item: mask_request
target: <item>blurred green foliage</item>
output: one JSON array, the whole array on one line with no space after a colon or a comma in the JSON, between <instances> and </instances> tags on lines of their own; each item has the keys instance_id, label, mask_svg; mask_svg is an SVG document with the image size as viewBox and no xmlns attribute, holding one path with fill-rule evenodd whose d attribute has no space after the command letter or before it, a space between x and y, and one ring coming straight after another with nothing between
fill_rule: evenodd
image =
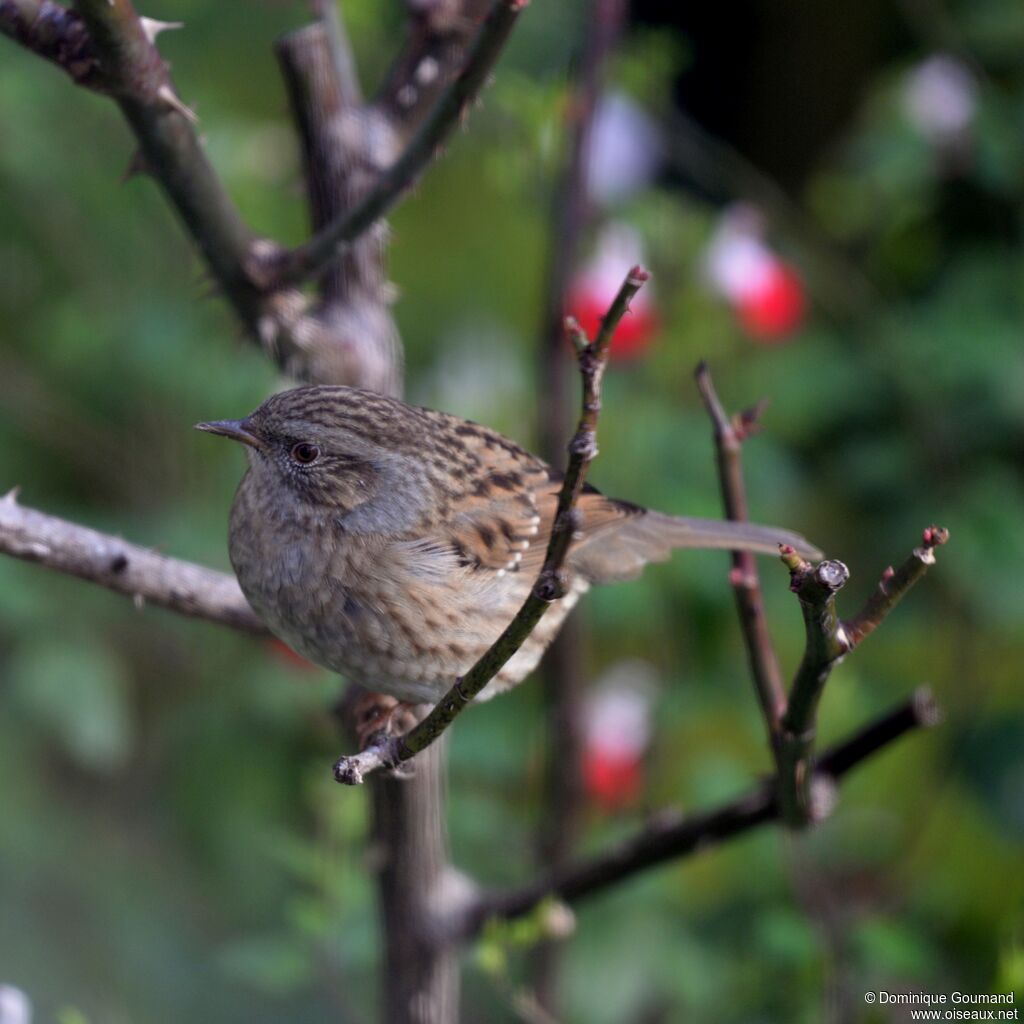
<instances>
[{"instance_id":1,"label":"blurred green foliage","mask_svg":"<svg viewBox=\"0 0 1024 1024\"><path fill-rule=\"evenodd\" d=\"M873 79L846 134L827 149L795 208L823 246L872 283L843 317L816 306L804 331L783 346L754 346L702 282L699 261L717 211L679 189L650 188L619 211L644 233L664 328L646 357L610 375L596 483L608 491L667 510L714 516L719 506L706 422L689 379L698 358L710 358L724 399L734 408L770 396L765 432L747 445L748 485L758 519L797 527L853 568L843 607L852 611L887 563L901 559L933 519L953 531L936 569L829 685L821 719L826 741L847 732L928 681L949 713L943 728L902 742L849 779L836 817L809 836L792 838L770 830L645 876L582 906L567 960L567 1020L600 1024L638 1020L757 1021L890 1020L862 1003L865 989L1001 992L1024 984L1024 696L1021 691L1024 480L1024 69L1024 22L1016 0L951 4L951 24L979 79L979 108L966 161L952 172L909 124L899 98L905 73L924 43ZM0 562L0 978L30 993L41 1022L366 1021L375 1005L377 942L363 791L339 791L326 770L340 746L328 711L338 683L260 643L154 611L28 565ZM114 107L0 39L0 323L0 487L22 484L23 501L207 564L226 567L225 520L242 457L190 431L196 419L244 414L276 386L275 374L215 299L202 299L202 269L157 189L145 179L117 188L132 146ZM534 5L480 111L395 217L391 264L408 358L410 398L476 417L528 442L534 426L534 364L551 183L559 158L566 69L578 38L579 4ZM644 806L703 807L740 791L769 764L742 657L721 555L684 554L633 583L591 594L586 605L588 673L630 654L653 660L663 679ZM146 12L188 23L160 40L185 98L199 109L211 156L257 230L294 242L305 231L296 157L269 42L307 15L302 4L182 2ZM531 874L543 736L537 687L526 686L467 715L453 732L450 827L457 864L487 883L515 882ZM520 941L491 937L466 962L465 1020L511 1021L525 960ZM658 116L668 113L670 77L689 56L689 42L648 30L629 38L612 76ZM368 85L381 74L401 32L397 6L355 0L345 6ZM799 657L802 629L781 569L765 564L766 601L786 667ZM640 823L644 808L612 816L590 813L584 845L593 850Z\"/></svg>"}]
</instances>

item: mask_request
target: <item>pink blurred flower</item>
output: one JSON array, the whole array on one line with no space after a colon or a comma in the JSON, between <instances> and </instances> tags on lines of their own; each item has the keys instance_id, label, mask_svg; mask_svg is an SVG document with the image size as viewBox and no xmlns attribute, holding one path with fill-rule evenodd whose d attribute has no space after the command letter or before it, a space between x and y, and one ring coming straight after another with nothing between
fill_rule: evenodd
<instances>
[{"instance_id":1,"label":"pink blurred flower","mask_svg":"<svg viewBox=\"0 0 1024 1024\"><path fill-rule=\"evenodd\" d=\"M723 211L706 251L704 261L706 276L711 287L728 301L745 331L756 342L772 344L786 341L804 322L807 310L807 299L803 279L795 268L772 250L765 240L763 217L754 207L738 203Z\"/></svg>"}]
</instances>

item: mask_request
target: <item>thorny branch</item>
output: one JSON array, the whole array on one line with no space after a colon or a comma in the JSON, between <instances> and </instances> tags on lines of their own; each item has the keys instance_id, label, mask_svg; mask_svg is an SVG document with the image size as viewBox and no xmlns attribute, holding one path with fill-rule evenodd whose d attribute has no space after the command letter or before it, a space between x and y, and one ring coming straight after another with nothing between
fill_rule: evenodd
<instances>
[{"instance_id":1,"label":"thorny branch","mask_svg":"<svg viewBox=\"0 0 1024 1024\"><path fill-rule=\"evenodd\" d=\"M335 779L347 785L359 785L366 775L381 768L395 768L433 743L468 705L524 643L550 605L565 594L569 583L563 566L577 526L575 508L590 464L597 454L596 433L601 407L601 384L608 357L611 339L631 300L650 275L638 265L631 269L606 315L595 339L588 342L576 322L567 320L567 328L575 344L582 382L582 410L577 430L569 445L569 459L558 501L545 560L529 596L512 621L463 678L457 680L428 716L405 735L380 739L356 755L343 757L334 765Z\"/></svg>"},{"instance_id":2,"label":"thorny branch","mask_svg":"<svg viewBox=\"0 0 1024 1024\"><path fill-rule=\"evenodd\" d=\"M495 0L468 53L448 47L445 60L460 70L444 80L443 88L422 91L438 97L431 108L410 104L416 118L403 120L403 130L419 124L404 149L382 161L366 153L366 165L377 173L358 199L330 221L305 244L291 250L258 236L246 225L207 158L194 128L195 115L178 97L167 66L153 44L157 34L168 25L138 16L130 0L76 0L72 10L46 0L0 0L0 31L37 54L60 65L77 83L111 96L120 107L140 147L128 170L151 175L159 182L199 248L217 284L251 336L262 345L288 375L304 380L373 386L375 382L349 379L353 362L328 317L296 285L331 266L343 243L350 243L377 222L419 177L482 89L526 0ZM418 30L411 35L430 51L434 34ZM387 89L402 91L393 75ZM372 107L378 118L387 106ZM423 74L422 64L409 72ZM469 32L457 37L468 42Z\"/></svg>"},{"instance_id":3,"label":"thorny branch","mask_svg":"<svg viewBox=\"0 0 1024 1024\"><path fill-rule=\"evenodd\" d=\"M39 56L54 63L65 71L76 83L87 87L98 88L100 79L97 58L88 32L79 14L52 0L0 0L0 31Z\"/></svg>"},{"instance_id":4,"label":"thorny branch","mask_svg":"<svg viewBox=\"0 0 1024 1024\"><path fill-rule=\"evenodd\" d=\"M412 186L438 150L447 140L481 90L528 0L497 0L467 55L463 69L442 94L398 159L381 172L373 188L353 207L324 227L305 243L291 250L267 249L249 264L254 277L270 288L297 284L317 274L336 258L341 246L356 238L390 210L408 188Z\"/></svg>"}]
</instances>

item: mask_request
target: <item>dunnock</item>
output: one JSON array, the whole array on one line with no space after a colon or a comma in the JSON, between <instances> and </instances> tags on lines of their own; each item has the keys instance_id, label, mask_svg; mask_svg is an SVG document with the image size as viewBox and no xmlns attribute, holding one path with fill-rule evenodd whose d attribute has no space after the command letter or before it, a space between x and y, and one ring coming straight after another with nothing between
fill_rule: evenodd
<instances>
[{"instance_id":1,"label":"dunnock","mask_svg":"<svg viewBox=\"0 0 1024 1024\"><path fill-rule=\"evenodd\" d=\"M524 602L544 559L560 486L560 474L509 439L482 425L362 390L338 386L299 388L274 395L247 418L198 424L197 428L245 443L250 466L236 493L230 520L230 557L244 594L271 630L312 662L355 678L367 688L414 702L436 701L488 648ZM820 554L804 539L787 531L749 524L669 516L605 496L588 485L577 506L583 524L566 560L572 586L542 619L524 645L479 695L484 699L518 683L532 671L573 605L590 585L634 578L648 561L665 560L675 547L742 549L775 554L782 542L813 558Z\"/></svg>"}]
</instances>

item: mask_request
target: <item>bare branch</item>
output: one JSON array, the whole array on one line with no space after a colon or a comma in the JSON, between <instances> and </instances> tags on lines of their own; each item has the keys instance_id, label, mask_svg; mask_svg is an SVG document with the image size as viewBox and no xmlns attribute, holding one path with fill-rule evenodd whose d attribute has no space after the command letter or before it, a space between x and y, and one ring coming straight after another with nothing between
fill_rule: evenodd
<instances>
[{"instance_id":1,"label":"bare branch","mask_svg":"<svg viewBox=\"0 0 1024 1024\"><path fill-rule=\"evenodd\" d=\"M407 0L408 24L406 40L367 112L384 127L382 134L387 138L387 146L396 153L409 142L423 118L462 67L465 54L489 8L491 0Z\"/></svg>"},{"instance_id":2,"label":"bare branch","mask_svg":"<svg viewBox=\"0 0 1024 1024\"><path fill-rule=\"evenodd\" d=\"M258 635L269 635L269 631L248 604L233 576L178 559L170 558L126 541L20 505L13 490L0 500L0 552L93 582L131 598L140 607L147 602L182 614Z\"/></svg>"},{"instance_id":3,"label":"bare branch","mask_svg":"<svg viewBox=\"0 0 1024 1024\"><path fill-rule=\"evenodd\" d=\"M251 274L267 288L276 288L299 283L319 273L335 259L341 246L355 239L389 211L416 180L460 122L484 85L515 23L527 0L496 0L466 57L463 69L444 91L398 159L380 174L372 189L357 203L303 244L291 250L267 247L267 251L254 253L250 265Z\"/></svg>"},{"instance_id":4,"label":"bare branch","mask_svg":"<svg viewBox=\"0 0 1024 1024\"><path fill-rule=\"evenodd\" d=\"M245 262L254 240L204 152L194 128L194 116L178 97L167 68L129 0L75 0L75 8L88 30L95 56L103 69L103 89L117 101L137 140L147 169L156 177L202 252L219 285L251 333L258 337L260 321L267 313L262 294L245 271Z\"/></svg>"},{"instance_id":5,"label":"bare branch","mask_svg":"<svg viewBox=\"0 0 1024 1024\"><path fill-rule=\"evenodd\" d=\"M283 36L275 45L300 139L313 231L317 230L351 208L353 202L371 186L374 173L368 153L367 120L352 67L339 73L337 48L349 52L334 0L324 0L322 6L334 12L330 28L319 22ZM336 357L327 372L329 379L397 396L401 394L402 354L397 329L390 312L391 290L385 271L385 224L378 221L326 267L320 281L320 299L305 318L330 338L320 349Z\"/></svg>"},{"instance_id":6,"label":"bare branch","mask_svg":"<svg viewBox=\"0 0 1024 1024\"><path fill-rule=\"evenodd\" d=\"M781 720L778 741L779 797L783 815L788 824L798 827L825 816L831 809L831 800L816 804L815 798L812 756L815 738L817 709L825 685L834 665L848 650L836 609L835 596L849 578L849 571L843 562L829 560L814 564L805 561L790 547L783 545L781 557L791 574L791 589L797 594L805 622L806 641L804 654L792 684L786 710Z\"/></svg>"},{"instance_id":7,"label":"bare branch","mask_svg":"<svg viewBox=\"0 0 1024 1024\"><path fill-rule=\"evenodd\" d=\"M314 0L314 6L317 11L325 35L334 73L336 89L350 103L357 104L362 102L362 95L355 60L338 5L338 0Z\"/></svg>"},{"instance_id":8,"label":"bare branch","mask_svg":"<svg viewBox=\"0 0 1024 1024\"><path fill-rule=\"evenodd\" d=\"M687 816L675 811L662 811L642 831L592 858L575 862L527 885L480 895L452 926L460 938L467 939L477 934L490 917L508 919L526 915L543 900L554 896L573 904L657 865L709 849L761 825L780 819L780 804L773 784L767 783L710 812ZM911 730L933 726L939 721L938 709L928 689L920 688L911 699L825 753L816 764L816 774L836 780Z\"/></svg>"},{"instance_id":9,"label":"bare branch","mask_svg":"<svg viewBox=\"0 0 1024 1024\"><path fill-rule=\"evenodd\" d=\"M750 552L731 552L732 568L730 579L733 588L744 641L758 699L767 724L770 741L774 750L777 741L780 719L787 705L782 676L766 621L756 558ZM756 427L760 408L733 418L727 415L716 393L708 366L703 361L696 370L697 386L713 425L717 465L726 518L736 521L748 521L749 512L742 466L742 442Z\"/></svg>"},{"instance_id":10,"label":"bare branch","mask_svg":"<svg viewBox=\"0 0 1024 1024\"><path fill-rule=\"evenodd\" d=\"M927 571L935 562L934 549L946 543L949 537L949 531L941 527L931 526L923 531L922 545L915 549L898 570L886 569L876 589L860 611L842 624L848 645L852 649L875 630L907 592Z\"/></svg>"},{"instance_id":11,"label":"bare branch","mask_svg":"<svg viewBox=\"0 0 1024 1024\"><path fill-rule=\"evenodd\" d=\"M816 820L829 806L817 806L812 758L818 705L826 682L834 666L862 639L876 628L904 594L935 563L934 548L948 541L948 530L931 526L924 531L922 546L915 550L898 572L887 570L875 592L848 626L838 618L834 595L849 579L849 571L842 562L826 561L813 565L800 558L791 548L782 547L781 555L791 574L791 588L798 596L804 616L807 638L804 656L795 676L781 724L778 751L780 788L779 796L784 818L791 825L800 826Z\"/></svg>"},{"instance_id":12,"label":"bare branch","mask_svg":"<svg viewBox=\"0 0 1024 1024\"><path fill-rule=\"evenodd\" d=\"M569 446L569 460L559 497L545 560L529 596L513 620L464 677L456 681L427 717L404 736L385 738L358 754L341 758L334 767L335 778L346 785L359 785L367 774L384 767L394 768L434 743L523 644L553 601L567 593L568 581L563 566L577 526L575 506L584 484L587 469L597 454L596 431L601 408L600 391L612 336L630 301L650 275L640 266L631 269L603 321L597 337L577 353L583 386L582 412L576 433Z\"/></svg>"},{"instance_id":13,"label":"bare branch","mask_svg":"<svg viewBox=\"0 0 1024 1024\"><path fill-rule=\"evenodd\" d=\"M0 31L65 69L75 81L115 98L140 146L128 173L147 172L159 182L202 254L218 287L235 310L250 337L260 344L288 376L313 382L350 384L395 393L399 376L393 372L397 342L386 329L391 322L380 304L326 302L317 307L292 283L322 271L332 263L342 242L351 242L378 221L422 171L481 88L525 0L497 0L460 73L447 86L406 150L371 185L360 185L361 202L333 211L327 227L305 245L291 251L255 234L247 227L206 157L194 128L195 115L178 97L166 65L152 43L161 24L139 17L130 0L75 0L73 11L46 0L0 0ZM331 56L339 82L350 89L355 83L354 69L348 65L339 23L328 11L324 19L330 30ZM384 339L382 350L369 352L373 359L355 359L350 341L354 337ZM291 265L294 257L304 268L295 275L276 273L280 267ZM364 155L369 168L379 167L368 151L381 149L367 141ZM325 238L330 229L339 232L332 241ZM304 258L316 250L315 258L307 265Z\"/></svg>"}]
</instances>

